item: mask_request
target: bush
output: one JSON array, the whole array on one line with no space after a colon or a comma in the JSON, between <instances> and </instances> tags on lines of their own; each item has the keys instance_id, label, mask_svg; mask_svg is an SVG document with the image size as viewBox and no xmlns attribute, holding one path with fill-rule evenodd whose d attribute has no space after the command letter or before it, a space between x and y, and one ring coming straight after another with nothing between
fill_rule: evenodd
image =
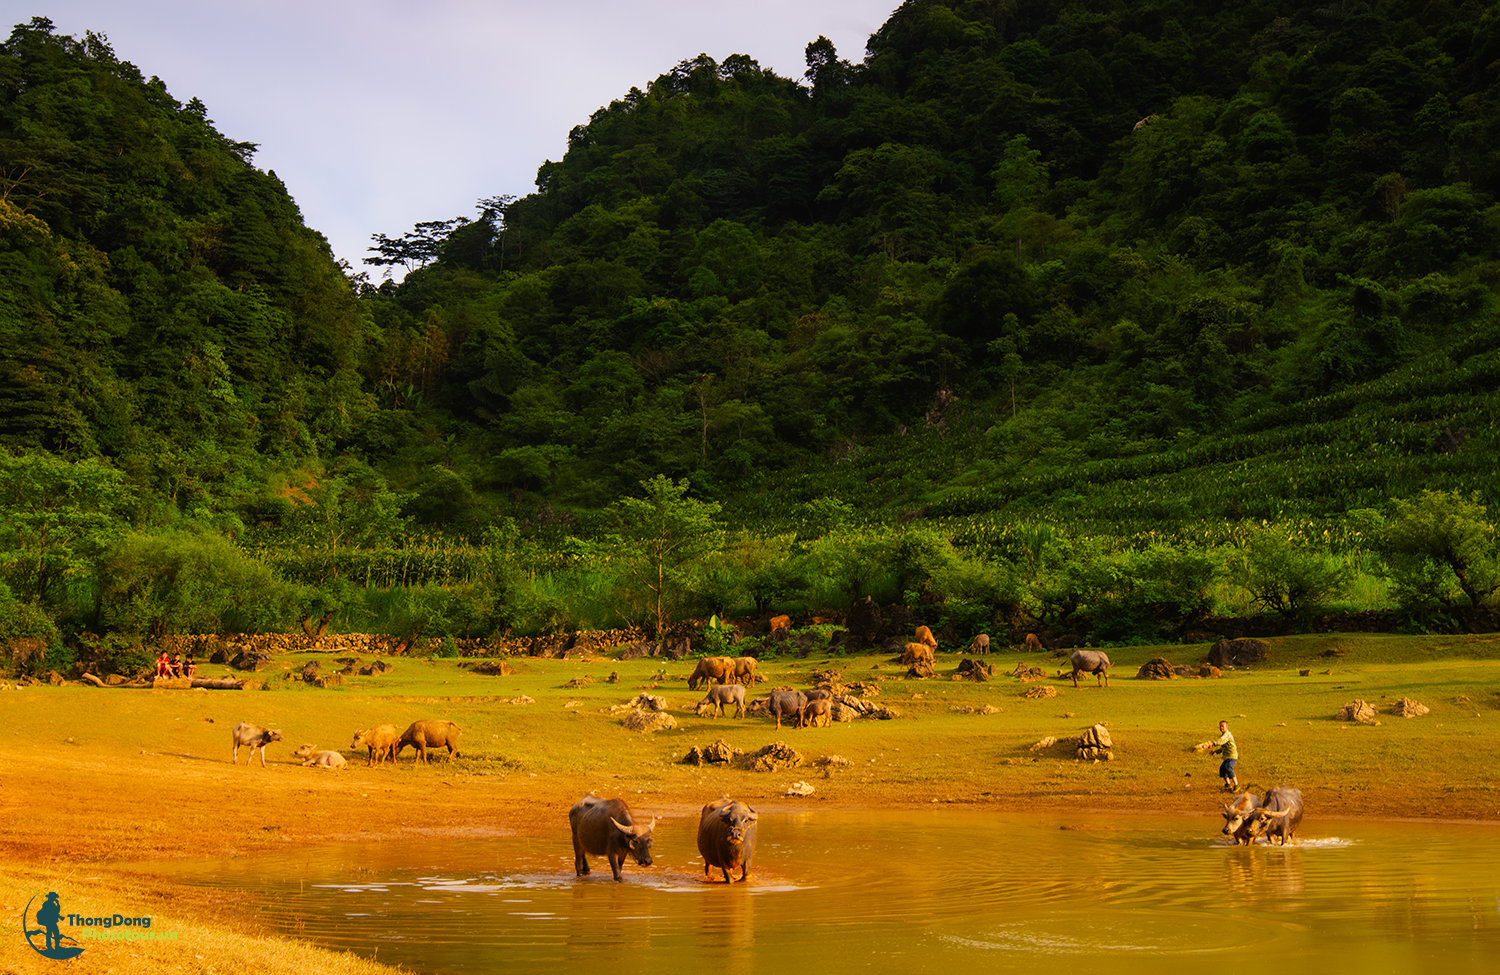
<instances>
[{"instance_id":1,"label":"bush","mask_svg":"<svg viewBox=\"0 0 1500 975\"><path fill-rule=\"evenodd\" d=\"M156 638L168 633L256 632L269 629L285 629L297 616L297 589L276 578L268 567L245 554L224 537L178 530L155 533L135 533L125 536L101 561L100 619L107 628Z\"/></svg>"},{"instance_id":2,"label":"bush","mask_svg":"<svg viewBox=\"0 0 1500 975\"><path fill-rule=\"evenodd\" d=\"M1303 620L1311 608L1337 599L1344 594L1352 579L1352 572L1344 562L1331 554L1315 550L1281 530L1266 528L1254 533L1241 551L1230 556L1228 568L1233 581L1247 592L1254 602L1290 620Z\"/></svg>"}]
</instances>

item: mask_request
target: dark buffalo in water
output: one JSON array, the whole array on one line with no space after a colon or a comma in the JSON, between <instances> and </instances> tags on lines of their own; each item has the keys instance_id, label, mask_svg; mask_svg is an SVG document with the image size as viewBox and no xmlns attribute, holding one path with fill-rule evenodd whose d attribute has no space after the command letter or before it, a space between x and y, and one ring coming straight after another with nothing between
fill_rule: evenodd
<instances>
[{"instance_id":1,"label":"dark buffalo in water","mask_svg":"<svg viewBox=\"0 0 1500 975\"><path fill-rule=\"evenodd\" d=\"M1112 665L1107 654L1101 651L1091 650L1076 650L1069 656L1072 667L1072 677L1075 688L1078 687L1078 674L1081 672L1094 674L1096 678L1096 687L1101 676L1104 686L1108 686L1108 670Z\"/></svg>"},{"instance_id":2,"label":"dark buffalo in water","mask_svg":"<svg viewBox=\"0 0 1500 975\"><path fill-rule=\"evenodd\" d=\"M1249 825L1251 836L1256 838L1264 837L1268 843L1276 836L1283 846L1292 839L1303 815L1303 804L1300 789L1278 786L1270 789Z\"/></svg>"},{"instance_id":3,"label":"dark buffalo in water","mask_svg":"<svg viewBox=\"0 0 1500 975\"><path fill-rule=\"evenodd\" d=\"M604 855L608 859L615 881L621 881L621 868L628 854L641 866L649 866L654 862L651 853L652 839L651 834L657 820L643 827L635 824L629 805L621 798L604 800L590 793L569 809L569 816L575 854L575 872L580 877L590 872L587 856Z\"/></svg>"},{"instance_id":4,"label":"dark buffalo in water","mask_svg":"<svg viewBox=\"0 0 1500 975\"><path fill-rule=\"evenodd\" d=\"M1251 794L1247 793L1236 797L1233 803L1225 804L1223 814L1225 822L1222 834L1232 836L1236 844L1252 845L1251 823L1255 812L1262 804L1261 799Z\"/></svg>"},{"instance_id":5,"label":"dark buffalo in water","mask_svg":"<svg viewBox=\"0 0 1500 975\"><path fill-rule=\"evenodd\" d=\"M703 807L697 841L699 850L704 858L705 877L710 877L713 868L718 868L723 872L726 883L732 883L731 872L738 867L741 881L747 880L755 846L758 816L753 809L726 796Z\"/></svg>"}]
</instances>

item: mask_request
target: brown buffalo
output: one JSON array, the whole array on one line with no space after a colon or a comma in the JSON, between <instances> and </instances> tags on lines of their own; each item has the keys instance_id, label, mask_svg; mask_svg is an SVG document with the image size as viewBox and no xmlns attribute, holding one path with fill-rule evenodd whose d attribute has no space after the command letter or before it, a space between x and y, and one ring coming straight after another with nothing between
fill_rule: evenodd
<instances>
[{"instance_id":1,"label":"brown buffalo","mask_svg":"<svg viewBox=\"0 0 1500 975\"><path fill-rule=\"evenodd\" d=\"M735 672L735 665L732 658L724 657L705 657L699 659L695 670L688 678L689 689L696 690L701 682L710 682L720 684L728 683Z\"/></svg>"},{"instance_id":2,"label":"brown buffalo","mask_svg":"<svg viewBox=\"0 0 1500 975\"><path fill-rule=\"evenodd\" d=\"M831 701L823 698L809 700L803 708L799 719L801 727L827 727L832 725L831 708Z\"/></svg>"},{"instance_id":3,"label":"brown buffalo","mask_svg":"<svg viewBox=\"0 0 1500 975\"><path fill-rule=\"evenodd\" d=\"M697 839L699 851L704 857L705 877L710 877L712 869L716 867L723 871L725 883L732 883L731 872L738 867L742 883L747 879L755 846L758 816L753 809L726 796L703 807Z\"/></svg>"},{"instance_id":4,"label":"brown buffalo","mask_svg":"<svg viewBox=\"0 0 1500 975\"><path fill-rule=\"evenodd\" d=\"M915 633L915 642L922 643L936 650L938 644L929 627L923 625L917 627Z\"/></svg>"},{"instance_id":5,"label":"brown buffalo","mask_svg":"<svg viewBox=\"0 0 1500 975\"><path fill-rule=\"evenodd\" d=\"M462 729L451 721L426 719L413 722L402 734L395 746L393 754L393 761L407 746L414 747L420 762L427 763L427 749L447 748L450 761L458 755L457 742Z\"/></svg>"},{"instance_id":6,"label":"brown buffalo","mask_svg":"<svg viewBox=\"0 0 1500 975\"><path fill-rule=\"evenodd\" d=\"M385 724L355 733L351 748L356 751L362 748L368 749L367 765L372 766L383 763L386 758L395 759L395 749L402 736L397 731L394 725Z\"/></svg>"},{"instance_id":7,"label":"brown buffalo","mask_svg":"<svg viewBox=\"0 0 1500 975\"><path fill-rule=\"evenodd\" d=\"M734 671L733 682L747 686L756 682L756 670L759 662L753 657L744 656L733 658Z\"/></svg>"},{"instance_id":8,"label":"brown buffalo","mask_svg":"<svg viewBox=\"0 0 1500 975\"><path fill-rule=\"evenodd\" d=\"M1262 804L1261 799L1247 792L1237 797L1234 802L1225 804L1223 814L1225 822L1222 833L1233 837L1235 845L1252 845L1254 838L1251 833L1251 826L1255 812Z\"/></svg>"},{"instance_id":9,"label":"brown buffalo","mask_svg":"<svg viewBox=\"0 0 1500 975\"><path fill-rule=\"evenodd\" d=\"M575 871L577 876L584 876L591 872L587 858L590 854L607 856L615 881L621 881L621 869L627 855L633 857L640 866L649 866L654 862L651 853L652 839L651 834L658 819L643 827L636 825L627 803L621 798L605 800L590 793L569 809L569 817L575 854Z\"/></svg>"},{"instance_id":10,"label":"brown buffalo","mask_svg":"<svg viewBox=\"0 0 1500 975\"><path fill-rule=\"evenodd\" d=\"M1039 651L1043 649L1042 643L1034 633L1028 633L1025 638L1023 646L1026 651Z\"/></svg>"},{"instance_id":11,"label":"brown buffalo","mask_svg":"<svg viewBox=\"0 0 1500 975\"><path fill-rule=\"evenodd\" d=\"M927 644L918 642L906 643L899 663L906 666L914 665L920 662L924 662L931 666L935 664L932 647Z\"/></svg>"},{"instance_id":12,"label":"brown buffalo","mask_svg":"<svg viewBox=\"0 0 1500 975\"><path fill-rule=\"evenodd\" d=\"M971 642L970 648L970 652L976 654L988 654L990 651L990 637L986 634L982 633L975 636Z\"/></svg>"},{"instance_id":13,"label":"brown buffalo","mask_svg":"<svg viewBox=\"0 0 1500 975\"><path fill-rule=\"evenodd\" d=\"M737 684L713 686L709 688L706 697L696 706L700 713L704 705L710 705L716 715L723 715L727 706L732 705L736 708L736 717L742 717L745 713L745 688Z\"/></svg>"}]
</instances>

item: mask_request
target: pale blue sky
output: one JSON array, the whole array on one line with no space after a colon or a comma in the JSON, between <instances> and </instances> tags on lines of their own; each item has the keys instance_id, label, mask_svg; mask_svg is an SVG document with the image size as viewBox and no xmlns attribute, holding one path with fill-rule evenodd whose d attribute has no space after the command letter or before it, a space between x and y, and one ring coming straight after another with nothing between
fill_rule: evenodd
<instances>
[{"instance_id":1,"label":"pale blue sky","mask_svg":"<svg viewBox=\"0 0 1500 975\"><path fill-rule=\"evenodd\" d=\"M374 232L400 235L420 220L474 215L473 204L483 196L530 193L539 164L562 156L570 128L585 122L594 110L701 52L721 61L732 53L746 54L782 76L802 78L805 45L821 34L833 40L842 58L859 62L868 36L882 25L901 0L755 0L737 3L692 0L304 0L2 0L5 31L38 15L51 17L59 33L81 36L86 29L107 35L117 56L162 79L181 103L196 95L226 138L260 144L256 165L276 171L296 199L308 224L327 235L336 255L359 267Z\"/></svg>"}]
</instances>

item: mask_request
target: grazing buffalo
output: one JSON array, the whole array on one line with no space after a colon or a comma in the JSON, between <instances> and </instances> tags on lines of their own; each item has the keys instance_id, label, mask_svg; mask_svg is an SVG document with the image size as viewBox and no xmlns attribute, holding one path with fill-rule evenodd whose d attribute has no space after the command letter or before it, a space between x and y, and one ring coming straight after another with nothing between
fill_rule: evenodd
<instances>
[{"instance_id":1,"label":"grazing buffalo","mask_svg":"<svg viewBox=\"0 0 1500 975\"><path fill-rule=\"evenodd\" d=\"M758 816L753 809L726 796L703 807L697 839L698 848L704 859L705 877L711 877L711 870L716 867L723 871L725 883L732 883L731 872L737 867L740 871L740 881L746 881L755 847Z\"/></svg>"},{"instance_id":2,"label":"grazing buffalo","mask_svg":"<svg viewBox=\"0 0 1500 975\"><path fill-rule=\"evenodd\" d=\"M615 881L621 881L621 869L627 855L632 856L640 866L652 866L652 831L658 819L643 827L635 824L628 804L621 798L604 800L591 793L570 808L569 815L575 854L575 870L578 877L590 873L587 857L591 855L607 856Z\"/></svg>"},{"instance_id":3,"label":"grazing buffalo","mask_svg":"<svg viewBox=\"0 0 1500 975\"><path fill-rule=\"evenodd\" d=\"M905 666L913 665L924 662L931 666L935 663L932 647L925 643L917 642L909 642L904 645L903 653L900 659L900 663Z\"/></svg>"},{"instance_id":4,"label":"grazing buffalo","mask_svg":"<svg viewBox=\"0 0 1500 975\"><path fill-rule=\"evenodd\" d=\"M236 765L238 748L244 746L249 748L251 752L247 756L247 767L250 762L250 758L258 749L262 766L266 767L264 749L267 744L282 740L281 730L264 729L255 725L241 722L232 728L232 762Z\"/></svg>"},{"instance_id":5,"label":"grazing buffalo","mask_svg":"<svg viewBox=\"0 0 1500 975\"><path fill-rule=\"evenodd\" d=\"M917 627L915 633L915 642L922 643L936 650L938 644L929 627L923 625Z\"/></svg>"},{"instance_id":6,"label":"grazing buffalo","mask_svg":"<svg viewBox=\"0 0 1500 975\"><path fill-rule=\"evenodd\" d=\"M735 717L742 717L745 713L745 688L737 684L711 686L708 690L707 695L697 706L700 712L704 705L711 705L716 716L724 714L727 706L732 705L736 708Z\"/></svg>"},{"instance_id":7,"label":"grazing buffalo","mask_svg":"<svg viewBox=\"0 0 1500 975\"><path fill-rule=\"evenodd\" d=\"M1038 651L1043 649L1043 645L1035 633L1028 633L1024 640L1023 646L1026 651Z\"/></svg>"},{"instance_id":8,"label":"grazing buffalo","mask_svg":"<svg viewBox=\"0 0 1500 975\"><path fill-rule=\"evenodd\" d=\"M330 769L340 769L346 765L346 760L339 752L331 750L318 750L315 745L307 742L294 751L294 757L301 759L303 767L320 767Z\"/></svg>"},{"instance_id":9,"label":"grazing buffalo","mask_svg":"<svg viewBox=\"0 0 1500 975\"><path fill-rule=\"evenodd\" d=\"M424 719L413 722L402 734L395 746L392 757L394 761L408 745L416 750L418 760L424 764L427 760L427 750L446 747L448 751L450 761L458 755L457 742L462 729L451 721L443 720Z\"/></svg>"},{"instance_id":10,"label":"grazing buffalo","mask_svg":"<svg viewBox=\"0 0 1500 975\"><path fill-rule=\"evenodd\" d=\"M976 654L989 654L991 642L988 634L981 633L975 636L971 642L970 648L970 652Z\"/></svg>"},{"instance_id":11,"label":"grazing buffalo","mask_svg":"<svg viewBox=\"0 0 1500 975\"><path fill-rule=\"evenodd\" d=\"M832 725L831 708L831 700L824 698L808 700L801 713L799 723L801 727L827 727Z\"/></svg>"},{"instance_id":12,"label":"grazing buffalo","mask_svg":"<svg viewBox=\"0 0 1500 975\"><path fill-rule=\"evenodd\" d=\"M1260 808L1256 810L1249 826L1251 836L1255 838L1264 837L1269 843L1273 837L1279 837L1280 844L1284 845L1292 839L1303 815L1303 804L1300 789L1277 786L1268 790Z\"/></svg>"},{"instance_id":13,"label":"grazing buffalo","mask_svg":"<svg viewBox=\"0 0 1500 975\"><path fill-rule=\"evenodd\" d=\"M1094 674L1096 678L1096 687L1101 676L1104 686L1108 686L1108 670L1112 665L1107 654L1101 651L1091 650L1076 650L1069 656L1072 667L1072 677L1075 688L1078 687L1078 674L1081 672Z\"/></svg>"},{"instance_id":14,"label":"grazing buffalo","mask_svg":"<svg viewBox=\"0 0 1500 975\"><path fill-rule=\"evenodd\" d=\"M733 658L734 671L732 680L736 683L747 686L756 682L756 670L759 662L753 657L743 656Z\"/></svg>"},{"instance_id":15,"label":"grazing buffalo","mask_svg":"<svg viewBox=\"0 0 1500 975\"><path fill-rule=\"evenodd\" d=\"M1251 794L1247 793L1239 796L1231 803L1225 804L1223 814L1225 822L1222 834L1232 836L1236 845L1252 845L1251 823L1255 812L1262 806L1261 799Z\"/></svg>"},{"instance_id":16,"label":"grazing buffalo","mask_svg":"<svg viewBox=\"0 0 1500 975\"><path fill-rule=\"evenodd\" d=\"M396 747L402 737L397 731L394 725L384 724L356 733L350 748L356 751L363 748L368 749L367 766L382 764L387 757L394 761Z\"/></svg>"},{"instance_id":17,"label":"grazing buffalo","mask_svg":"<svg viewBox=\"0 0 1500 975\"><path fill-rule=\"evenodd\" d=\"M771 692L768 701L768 712L776 718L776 728L780 730L782 717L796 718L800 727L801 715L807 704L807 698L802 692L789 689L778 689Z\"/></svg>"},{"instance_id":18,"label":"grazing buffalo","mask_svg":"<svg viewBox=\"0 0 1500 975\"><path fill-rule=\"evenodd\" d=\"M709 683L726 684L735 674L735 664L733 658L723 657L705 657L700 658L693 673L688 679L689 689L696 690L700 682Z\"/></svg>"}]
</instances>

